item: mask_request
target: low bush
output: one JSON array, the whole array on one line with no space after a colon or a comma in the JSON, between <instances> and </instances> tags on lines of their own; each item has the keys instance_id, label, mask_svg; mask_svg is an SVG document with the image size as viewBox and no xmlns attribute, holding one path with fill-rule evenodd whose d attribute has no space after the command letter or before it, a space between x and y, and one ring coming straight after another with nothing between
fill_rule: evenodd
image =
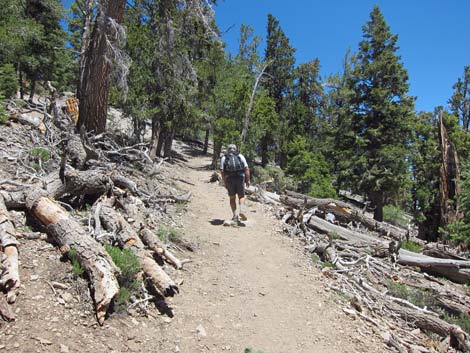
<instances>
[{"instance_id":1,"label":"low bush","mask_svg":"<svg viewBox=\"0 0 470 353\"><path fill-rule=\"evenodd\" d=\"M136 294L139 290L142 282L138 280L137 275L140 271L140 266L136 256L128 249L121 249L117 247L106 245L105 248L108 253L117 267L121 270L121 274L118 279L120 290L118 297L116 299L116 303L119 310L128 302L131 296Z\"/></svg>"},{"instance_id":2,"label":"low bush","mask_svg":"<svg viewBox=\"0 0 470 353\"><path fill-rule=\"evenodd\" d=\"M280 193L287 189L295 189L295 184L294 180L290 177L286 176L282 169L274 166L270 166L262 167L254 166L252 172L252 184L260 184L265 186L267 190L275 192Z\"/></svg>"},{"instance_id":3,"label":"low bush","mask_svg":"<svg viewBox=\"0 0 470 353\"><path fill-rule=\"evenodd\" d=\"M394 225L405 228L409 226L410 220L406 213L398 207L393 205L385 205L383 209L383 215L384 221L388 222Z\"/></svg>"},{"instance_id":4,"label":"low bush","mask_svg":"<svg viewBox=\"0 0 470 353\"><path fill-rule=\"evenodd\" d=\"M407 240L402 242L401 248L417 253L421 253L423 248L422 247L421 245L415 242L410 240Z\"/></svg>"}]
</instances>

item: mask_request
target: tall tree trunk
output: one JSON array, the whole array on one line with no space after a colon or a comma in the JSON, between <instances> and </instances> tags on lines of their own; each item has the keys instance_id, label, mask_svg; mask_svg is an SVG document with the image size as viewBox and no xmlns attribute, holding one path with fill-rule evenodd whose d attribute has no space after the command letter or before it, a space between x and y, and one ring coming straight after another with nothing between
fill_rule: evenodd
<instances>
[{"instance_id":1,"label":"tall tree trunk","mask_svg":"<svg viewBox=\"0 0 470 353\"><path fill-rule=\"evenodd\" d=\"M36 79L32 79L30 87L29 100L29 102L33 102L34 95L36 84Z\"/></svg>"},{"instance_id":2,"label":"tall tree trunk","mask_svg":"<svg viewBox=\"0 0 470 353\"><path fill-rule=\"evenodd\" d=\"M376 221L383 222L383 215L384 197L383 192L379 191L371 191L369 194L369 198L371 201L374 208L374 218Z\"/></svg>"},{"instance_id":3,"label":"tall tree trunk","mask_svg":"<svg viewBox=\"0 0 470 353\"><path fill-rule=\"evenodd\" d=\"M256 92L260 80L269 64L269 62L264 65L261 71L258 75L255 81L250 98L249 105L248 105L244 120L243 129L241 135L241 146L246 143L246 140L248 136L249 127L250 123L250 116L253 105Z\"/></svg>"},{"instance_id":4,"label":"tall tree trunk","mask_svg":"<svg viewBox=\"0 0 470 353\"><path fill-rule=\"evenodd\" d=\"M264 136L261 141L261 159L262 157L261 163L264 168L268 163L268 137L266 136Z\"/></svg>"},{"instance_id":5,"label":"tall tree trunk","mask_svg":"<svg viewBox=\"0 0 470 353\"><path fill-rule=\"evenodd\" d=\"M80 93L82 89L83 85L85 71L86 53L88 46L89 48L90 39L91 23L93 15L93 11L95 0L86 0L83 7L83 16L84 14L83 23L83 30L81 38L80 59L80 68L79 75L80 73L80 78L77 83L77 98L80 99Z\"/></svg>"},{"instance_id":6,"label":"tall tree trunk","mask_svg":"<svg viewBox=\"0 0 470 353\"><path fill-rule=\"evenodd\" d=\"M222 143L219 141L214 141L214 149L212 159L211 169L215 169L217 168L219 164L219 160L222 147Z\"/></svg>"},{"instance_id":7,"label":"tall tree trunk","mask_svg":"<svg viewBox=\"0 0 470 353\"><path fill-rule=\"evenodd\" d=\"M205 132L205 137L204 141L203 154L207 154L208 152L208 148L210 132L210 128L208 127Z\"/></svg>"},{"instance_id":8,"label":"tall tree trunk","mask_svg":"<svg viewBox=\"0 0 470 353\"><path fill-rule=\"evenodd\" d=\"M458 210L457 197L460 192L459 184L460 176L459 158L454 145L449 137L441 115L439 117L439 128L441 156L441 166L440 197L441 227L443 227L462 218Z\"/></svg>"},{"instance_id":9,"label":"tall tree trunk","mask_svg":"<svg viewBox=\"0 0 470 353\"><path fill-rule=\"evenodd\" d=\"M158 142L156 146L156 156L161 156L162 154L162 150L165 142L166 136L168 133L168 129L163 123L163 125L160 130L158 140Z\"/></svg>"},{"instance_id":10,"label":"tall tree trunk","mask_svg":"<svg viewBox=\"0 0 470 353\"><path fill-rule=\"evenodd\" d=\"M152 117L152 129L150 147L150 158L154 161L157 156L157 148L161 131L161 127L160 120L159 116L156 114Z\"/></svg>"},{"instance_id":11,"label":"tall tree trunk","mask_svg":"<svg viewBox=\"0 0 470 353\"><path fill-rule=\"evenodd\" d=\"M164 157L171 158L171 152L173 140L176 132L176 128L175 127L171 127L173 128L166 134L164 143Z\"/></svg>"},{"instance_id":12,"label":"tall tree trunk","mask_svg":"<svg viewBox=\"0 0 470 353\"><path fill-rule=\"evenodd\" d=\"M109 83L109 78L111 70L111 64L109 58L107 58L108 49L108 41L112 36L116 30L110 23L111 19L119 23L121 22L126 2L125 0L108 0L98 14L91 37L90 44L86 52L85 57L83 80L80 91L78 130L80 130L81 126L85 126L86 131L93 131L100 134L106 130L106 124L108 103Z\"/></svg>"},{"instance_id":13,"label":"tall tree trunk","mask_svg":"<svg viewBox=\"0 0 470 353\"><path fill-rule=\"evenodd\" d=\"M24 88L23 77L23 73L21 69L21 65L19 62L17 66L17 71L19 80L20 98L20 99L24 99Z\"/></svg>"},{"instance_id":14,"label":"tall tree trunk","mask_svg":"<svg viewBox=\"0 0 470 353\"><path fill-rule=\"evenodd\" d=\"M286 153L281 151L280 153L279 151L279 165L281 169L285 169L287 166L287 155Z\"/></svg>"}]
</instances>

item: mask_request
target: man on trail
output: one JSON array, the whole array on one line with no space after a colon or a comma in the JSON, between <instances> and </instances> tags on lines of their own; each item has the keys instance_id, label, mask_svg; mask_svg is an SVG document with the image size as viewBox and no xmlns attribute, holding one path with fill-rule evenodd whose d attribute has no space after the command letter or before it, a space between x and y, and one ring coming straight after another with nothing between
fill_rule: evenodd
<instances>
[{"instance_id":1,"label":"man on trail","mask_svg":"<svg viewBox=\"0 0 470 353\"><path fill-rule=\"evenodd\" d=\"M227 152L221 159L220 167L223 180L229 196L230 204L233 214L232 220L237 222L240 220L245 221L247 220L245 207L245 183L248 188L250 184L250 171L248 165L244 156L237 151L236 145L230 144L227 148ZM237 212L236 195L238 195L239 203L239 215Z\"/></svg>"}]
</instances>

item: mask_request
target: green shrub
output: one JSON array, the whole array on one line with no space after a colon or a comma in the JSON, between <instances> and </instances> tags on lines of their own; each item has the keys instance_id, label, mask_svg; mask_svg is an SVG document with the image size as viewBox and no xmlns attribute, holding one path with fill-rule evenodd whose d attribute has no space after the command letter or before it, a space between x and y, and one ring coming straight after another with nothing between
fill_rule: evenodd
<instances>
[{"instance_id":1,"label":"green shrub","mask_svg":"<svg viewBox=\"0 0 470 353\"><path fill-rule=\"evenodd\" d=\"M72 264L72 270L73 274L79 277L83 276L84 272L85 274L85 270L84 268L80 263L77 256L77 252L74 250L70 250L67 254L67 256L71 262Z\"/></svg>"},{"instance_id":2,"label":"green shrub","mask_svg":"<svg viewBox=\"0 0 470 353\"><path fill-rule=\"evenodd\" d=\"M164 242L167 242L168 240L168 231L166 227L160 226L157 232L157 235L160 240Z\"/></svg>"},{"instance_id":3,"label":"green shrub","mask_svg":"<svg viewBox=\"0 0 470 353\"><path fill-rule=\"evenodd\" d=\"M297 183L299 191L314 197L325 198L336 198L336 192L332 185L328 164L322 153L318 151L314 152L308 149L308 145L304 136L296 136L292 142L288 145L289 155L286 172L292 175Z\"/></svg>"},{"instance_id":4,"label":"green shrub","mask_svg":"<svg viewBox=\"0 0 470 353\"><path fill-rule=\"evenodd\" d=\"M458 325L461 328L465 331L470 334L470 314L466 313L462 313L458 315L454 315L444 314L442 318L442 319L452 324Z\"/></svg>"},{"instance_id":5,"label":"green shrub","mask_svg":"<svg viewBox=\"0 0 470 353\"><path fill-rule=\"evenodd\" d=\"M43 162L46 162L51 158L50 155L49 151L47 149L38 147L39 148L33 148L30 150L30 154L34 157L38 158L39 159Z\"/></svg>"},{"instance_id":6,"label":"green shrub","mask_svg":"<svg viewBox=\"0 0 470 353\"><path fill-rule=\"evenodd\" d=\"M332 262L328 261L325 261L321 264L325 267L326 267L330 268L335 269L336 267Z\"/></svg>"},{"instance_id":7,"label":"green shrub","mask_svg":"<svg viewBox=\"0 0 470 353\"><path fill-rule=\"evenodd\" d=\"M5 107L4 96L0 95L0 125L3 124L5 124L9 119L9 115L7 112Z\"/></svg>"},{"instance_id":8,"label":"green shrub","mask_svg":"<svg viewBox=\"0 0 470 353\"><path fill-rule=\"evenodd\" d=\"M393 205L385 205L383 208L383 217L384 221L388 222L397 226L403 227L404 228L408 227L410 221L405 212L398 207Z\"/></svg>"},{"instance_id":9,"label":"green shrub","mask_svg":"<svg viewBox=\"0 0 470 353\"><path fill-rule=\"evenodd\" d=\"M4 96L7 98L11 98L15 96L19 88L19 82L16 73L15 67L11 64L5 64L0 66L0 95Z\"/></svg>"},{"instance_id":10,"label":"green shrub","mask_svg":"<svg viewBox=\"0 0 470 353\"><path fill-rule=\"evenodd\" d=\"M404 284L392 281L388 281L386 284L389 294L394 297L404 299L417 306L422 307L436 307L437 303L434 298L434 295L429 291L416 288L411 288Z\"/></svg>"},{"instance_id":11,"label":"green shrub","mask_svg":"<svg viewBox=\"0 0 470 353\"><path fill-rule=\"evenodd\" d=\"M268 190L280 193L287 189L295 189L295 183L293 179L285 175L284 171L278 167L270 166L262 167L254 166L252 172L252 184L258 184L265 185Z\"/></svg>"},{"instance_id":12,"label":"green shrub","mask_svg":"<svg viewBox=\"0 0 470 353\"><path fill-rule=\"evenodd\" d=\"M402 242L401 248L417 253L421 253L423 248L422 247L421 245L415 242L410 240L407 240Z\"/></svg>"},{"instance_id":13,"label":"green shrub","mask_svg":"<svg viewBox=\"0 0 470 353\"><path fill-rule=\"evenodd\" d=\"M123 307L129 300L132 295L139 291L141 283L137 278L137 274L141 271L140 266L136 256L128 249L121 249L113 246L105 245L105 248L108 253L117 267L121 270L121 274L118 279L120 290L118 297L116 298L116 302L118 309Z\"/></svg>"}]
</instances>

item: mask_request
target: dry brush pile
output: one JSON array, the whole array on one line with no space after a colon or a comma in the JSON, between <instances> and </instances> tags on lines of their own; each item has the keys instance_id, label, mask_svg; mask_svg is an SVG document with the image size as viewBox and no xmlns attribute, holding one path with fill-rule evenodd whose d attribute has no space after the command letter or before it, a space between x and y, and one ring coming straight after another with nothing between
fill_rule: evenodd
<instances>
[{"instance_id":1,"label":"dry brush pile","mask_svg":"<svg viewBox=\"0 0 470 353\"><path fill-rule=\"evenodd\" d=\"M148 157L145 143L129 145L126 137L107 134L88 136L83 132L75 134L73 120L58 105L54 91L53 98L46 104L10 103L8 109L11 116L5 125L0 125L0 157L2 167L0 171L0 288L6 295L0 295L0 316L8 321L16 319L10 305L15 302L20 284L18 265L20 253L18 238L32 239L43 238L52 243L80 269L88 281L98 322L102 324L118 298L119 294L129 290L129 280L138 294L131 305L145 310L150 301L165 307L164 297L173 296L179 292L178 286L165 270L170 265L176 269L181 269L185 261L178 259L159 235L161 219L165 216L165 207L170 202L187 202L191 194L175 195L162 189L155 179L164 160L153 161ZM18 232L10 215L9 210L25 211L37 232ZM134 268L134 272L128 273L130 268ZM116 259L125 263L115 263Z\"/></svg>"},{"instance_id":2,"label":"dry brush pile","mask_svg":"<svg viewBox=\"0 0 470 353\"><path fill-rule=\"evenodd\" d=\"M424 243L410 234L410 230L400 228L384 222L377 222L368 214L348 203L331 199L318 199L291 192L281 196L256 187L251 187L251 197L261 202L277 205L278 216L282 221L284 231L294 236L300 236L305 243L305 249L312 254L312 260L323 263L323 274L329 278L328 287L347 299L348 305L343 310L347 315L365 320L373 331L381 335L392 350L400 352L470 352L470 261L467 254L459 254L447 247ZM424 250L418 253L404 249L401 245L413 241L421 244Z\"/></svg>"}]
</instances>

